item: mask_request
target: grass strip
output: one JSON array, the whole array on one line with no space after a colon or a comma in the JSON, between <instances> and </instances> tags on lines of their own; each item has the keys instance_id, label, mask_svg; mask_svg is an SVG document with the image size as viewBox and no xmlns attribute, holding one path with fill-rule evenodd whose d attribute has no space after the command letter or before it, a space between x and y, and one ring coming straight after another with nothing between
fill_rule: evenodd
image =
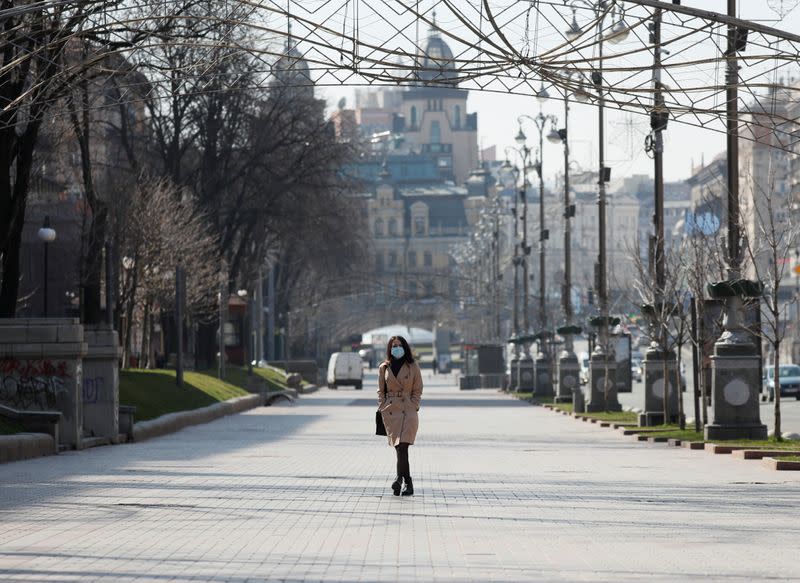
<instances>
[{"instance_id":1,"label":"grass strip","mask_svg":"<svg viewBox=\"0 0 800 583\"><path fill-rule=\"evenodd\" d=\"M785 449L788 450L797 450L800 446L800 441L794 440L784 440L778 441L774 439L760 440L704 440L709 443L715 443L723 445L750 447L754 449L763 448L767 448L779 450Z\"/></svg>"},{"instance_id":2,"label":"grass strip","mask_svg":"<svg viewBox=\"0 0 800 583\"><path fill-rule=\"evenodd\" d=\"M634 423L638 420L638 416L635 412L625 411L621 411L617 412L600 412L584 413L578 414L578 416L603 421L627 423Z\"/></svg>"},{"instance_id":3,"label":"grass strip","mask_svg":"<svg viewBox=\"0 0 800 583\"><path fill-rule=\"evenodd\" d=\"M781 461L783 461L800 462L800 456L796 455L787 455L783 456L778 456L774 458Z\"/></svg>"},{"instance_id":4,"label":"grass strip","mask_svg":"<svg viewBox=\"0 0 800 583\"><path fill-rule=\"evenodd\" d=\"M180 389L176 384L174 370L144 370L130 369L120 371L120 403L136 406L135 417L137 421L153 419L162 415L169 413L196 409L229 399L250 394L242 386L218 379L208 371L190 372L184 373L184 386ZM229 378L238 377L232 366L229 371Z\"/></svg>"}]
</instances>

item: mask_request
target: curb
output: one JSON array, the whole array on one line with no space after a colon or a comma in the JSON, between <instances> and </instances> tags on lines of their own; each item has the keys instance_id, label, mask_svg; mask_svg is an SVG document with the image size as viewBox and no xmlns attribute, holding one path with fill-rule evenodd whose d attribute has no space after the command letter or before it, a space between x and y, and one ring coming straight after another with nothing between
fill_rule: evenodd
<instances>
[{"instance_id":1,"label":"curb","mask_svg":"<svg viewBox=\"0 0 800 583\"><path fill-rule=\"evenodd\" d=\"M800 442L797 447L799 451L770 449L768 446L762 447L726 445L709 442L689 441L662 436L658 433L670 431L666 429L643 427L631 427L626 424L612 422L610 423L587 417L582 413L572 413L558 409L550 404L542 404L543 407L553 412L573 417L574 419L604 427L616 429L621 435L631 437L635 441L653 444L665 443L671 447L680 447L692 450L706 451L711 454L727 454L734 458L745 460L761 460L764 467L775 470L791 470L800 471L800 462L776 459L772 456L800 454Z\"/></svg>"},{"instance_id":2,"label":"curb","mask_svg":"<svg viewBox=\"0 0 800 583\"><path fill-rule=\"evenodd\" d=\"M40 433L20 433L12 435L6 435L0 436L0 463L18 461L55 454L57 453L55 441L51 435Z\"/></svg>"},{"instance_id":3,"label":"curb","mask_svg":"<svg viewBox=\"0 0 800 583\"><path fill-rule=\"evenodd\" d=\"M768 468L774 470L782 471L786 470L791 471L800 471L800 462L794 461L777 459L772 457L766 457L762 459L762 464Z\"/></svg>"},{"instance_id":4,"label":"curb","mask_svg":"<svg viewBox=\"0 0 800 583\"><path fill-rule=\"evenodd\" d=\"M133 441L140 441L176 432L186 427L206 423L222 417L237 413L264 405L265 397L259 394L240 397L211 405L195 410L170 413L154 419L135 423L133 430Z\"/></svg>"}]
</instances>

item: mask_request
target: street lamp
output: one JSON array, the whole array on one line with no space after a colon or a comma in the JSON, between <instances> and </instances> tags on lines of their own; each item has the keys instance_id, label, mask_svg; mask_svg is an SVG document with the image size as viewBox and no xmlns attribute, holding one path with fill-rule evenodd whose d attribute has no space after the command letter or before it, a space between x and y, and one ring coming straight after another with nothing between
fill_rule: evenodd
<instances>
[{"instance_id":1,"label":"street lamp","mask_svg":"<svg viewBox=\"0 0 800 583\"><path fill-rule=\"evenodd\" d=\"M509 387L518 390L519 386L519 374L520 348L517 340L520 335L519 310L519 270L520 260L518 239L519 235L519 227L518 198L516 192L516 187L519 175L519 168L511 163L507 157L499 171L499 177L505 188L512 190L514 203L511 210L514 224L514 242L512 263L513 267L512 335L512 340L514 344L514 352L509 362L510 378Z\"/></svg>"},{"instance_id":2,"label":"street lamp","mask_svg":"<svg viewBox=\"0 0 800 583\"><path fill-rule=\"evenodd\" d=\"M603 74L603 55L604 39L613 42L621 42L627 35L628 28L623 19L623 10L616 5L616 0L573 0L571 4L574 18L576 5L585 5L594 11L596 23L595 34L598 50L597 69L590 75L598 97L599 153L598 178L598 259L595 269L595 286L598 293L600 316L592 321L599 327L599 340L595 345L590 361L590 399L586 406L587 411L622 410L616 395L615 369L617 364L609 353L609 325L606 253L606 184L610 178L610 168L605 167L604 150L604 112L605 94ZM603 22L609 14L616 20L609 34L603 35ZM565 33L568 37L575 32L572 26ZM610 13L608 9L610 5L614 6ZM573 17L573 25L578 23Z\"/></svg>"},{"instance_id":3,"label":"street lamp","mask_svg":"<svg viewBox=\"0 0 800 583\"><path fill-rule=\"evenodd\" d=\"M523 346L522 355L518 362L517 390L533 390L534 386L533 360L530 354L530 339L531 331L529 306L528 302L529 292L529 279L527 257L531 250L527 243L527 190L530 184L528 180L528 172L536 167L531 161L531 151L526 144L526 137L520 125L515 141L519 144L520 148L509 148L517 154L521 162L521 169L514 174L515 181L514 186L518 183L516 179L520 177L522 178L515 205L515 221L519 216L517 205L522 204L522 214L521 239L519 245L520 251L516 256L516 261L521 268L522 285L521 298L523 336L517 338L517 343L522 342Z\"/></svg>"},{"instance_id":4,"label":"street lamp","mask_svg":"<svg viewBox=\"0 0 800 583\"><path fill-rule=\"evenodd\" d=\"M532 120L539 134L539 142L538 159L532 164L538 175L539 181L539 297L539 353L536 359L536 376L535 392L536 396L549 396L553 395L551 370L552 366L548 347L545 346L547 330L546 289L546 242L549 238L549 231L545 227L545 216L544 199L545 195L543 171L543 148L546 126L549 121L551 128L550 133L556 132L555 128L556 118L552 115L545 115L541 111L534 117L525 115L518 117L519 131L517 141L522 147L524 151L529 152L522 129L522 124L525 119Z\"/></svg>"},{"instance_id":5,"label":"street lamp","mask_svg":"<svg viewBox=\"0 0 800 583\"><path fill-rule=\"evenodd\" d=\"M44 317L48 317L48 252L49 244L53 242L56 238L56 232L51 226L49 215L45 215L42 227L38 230L37 235L38 239L44 243L44 260L43 283L43 289L44 295L43 304L44 308L43 313Z\"/></svg>"},{"instance_id":6,"label":"street lamp","mask_svg":"<svg viewBox=\"0 0 800 583\"><path fill-rule=\"evenodd\" d=\"M554 399L558 402L570 402L573 398L573 390L579 386L579 376L580 366L574 350L573 335L581 330L573 322L574 315L572 303L571 264L571 220L575 215L575 207L570 201L568 125L569 117L569 92L567 88L571 76L571 72L564 72L566 82L563 96L564 106L564 127L558 130L554 127L548 135L548 140L554 143L563 142L564 160L564 192L563 196L564 212L564 279L561 292L562 306L564 313L564 325L557 330L564 338L564 347L558 358L558 393Z\"/></svg>"}]
</instances>

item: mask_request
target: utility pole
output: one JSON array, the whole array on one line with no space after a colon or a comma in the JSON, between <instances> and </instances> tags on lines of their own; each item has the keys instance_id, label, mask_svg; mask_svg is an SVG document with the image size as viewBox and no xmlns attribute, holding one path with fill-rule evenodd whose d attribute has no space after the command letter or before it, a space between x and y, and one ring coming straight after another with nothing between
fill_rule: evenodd
<instances>
[{"instance_id":1,"label":"utility pole","mask_svg":"<svg viewBox=\"0 0 800 583\"><path fill-rule=\"evenodd\" d=\"M667 350L665 323L666 282L665 263L663 148L663 130L667 127L668 115L664 101L661 81L663 52L661 38L662 8L655 8L650 26L649 40L653 47L653 86L654 90L653 107L650 116L651 133L645 141L645 149L653 154L654 166L654 213L653 218L654 230L651 246L652 265L650 274L654 279L651 311L647 316L656 328L656 344L646 351L643 364L645 396L644 411L640 416L640 424L645 426L660 425L674 420L678 414L679 387L675 387L671 381L674 377L677 363L672 352ZM658 386L661 394L655 393Z\"/></svg>"},{"instance_id":2,"label":"utility pole","mask_svg":"<svg viewBox=\"0 0 800 583\"><path fill-rule=\"evenodd\" d=\"M731 22L728 26L725 56L727 61L726 83L727 153L727 237L727 281L713 283L708 287L712 297L725 300L725 315L722 334L715 344L712 360L712 401L713 419L704 429L704 439L767 439L767 428L760 420L759 396L761 380L759 354L742 322L743 298L759 296L760 282L741 281L741 256L739 222L739 167L738 64L737 53L746 49L747 30ZM728 0L728 17L736 18L736 0Z\"/></svg>"},{"instance_id":3,"label":"utility pole","mask_svg":"<svg viewBox=\"0 0 800 583\"><path fill-rule=\"evenodd\" d=\"M564 246L564 280L562 286L562 305L564 313L565 323L563 331L564 343L564 348L559 356L558 365L558 390L555 398L556 402L573 402L573 390L580 390L579 385L580 366L574 350L573 335L572 329L574 316L571 298L571 220L574 216L574 206L570 202L568 123L569 113L569 93L565 87L564 94L564 128L558 131L564 148Z\"/></svg>"},{"instance_id":4,"label":"utility pole","mask_svg":"<svg viewBox=\"0 0 800 583\"><path fill-rule=\"evenodd\" d=\"M586 411L620 411L621 406L617 399L616 382L616 364L609 350L609 327L610 323L607 278L606 227L606 183L610 177L610 169L605 167L604 134L604 112L605 98L604 94L602 17L598 21L597 35L599 39L598 48L597 70L592 73L592 80L598 95L599 151L598 178L598 219L599 239L598 260L595 271L595 278L599 302L600 316L597 321L598 339L590 359L589 400L586 404ZM603 10L606 4L602 2L597 6Z\"/></svg>"}]
</instances>

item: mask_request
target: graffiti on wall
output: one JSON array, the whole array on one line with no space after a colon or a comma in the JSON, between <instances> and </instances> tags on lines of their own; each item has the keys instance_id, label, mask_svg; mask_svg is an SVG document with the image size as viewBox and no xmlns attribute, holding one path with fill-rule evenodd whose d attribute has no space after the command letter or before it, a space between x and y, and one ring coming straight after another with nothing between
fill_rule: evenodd
<instances>
[{"instance_id":1,"label":"graffiti on wall","mask_svg":"<svg viewBox=\"0 0 800 583\"><path fill-rule=\"evenodd\" d=\"M30 359L0 358L0 402L16 408L25 410L48 409L56 408L60 395L67 391L67 384L71 378L68 372L68 362L46 359Z\"/></svg>"},{"instance_id":2,"label":"graffiti on wall","mask_svg":"<svg viewBox=\"0 0 800 583\"><path fill-rule=\"evenodd\" d=\"M105 380L103 376L98 376L94 378L88 378L84 377L82 389L82 400L84 404L93 404L98 403L101 393L103 392Z\"/></svg>"}]
</instances>

